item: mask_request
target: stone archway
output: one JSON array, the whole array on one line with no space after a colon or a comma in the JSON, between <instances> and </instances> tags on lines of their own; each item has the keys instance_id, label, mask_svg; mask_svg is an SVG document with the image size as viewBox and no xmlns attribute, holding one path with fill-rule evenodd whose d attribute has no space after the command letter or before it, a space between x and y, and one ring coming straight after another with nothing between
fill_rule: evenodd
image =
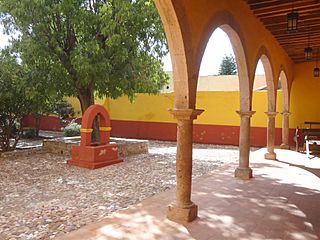
<instances>
[{"instance_id":1,"label":"stone archway","mask_svg":"<svg viewBox=\"0 0 320 240\"><path fill-rule=\"evenodd\" d=\"M202 40L198 51L196 55L196 68L197 72L199 72L201 61L208 42L212 34L217 28L221 28L228 36L230 40L235 55L238 73L239 78L240 98L240 111L251 111L251 98L252 96L250 86L249 73L246 49L243 38L240 26L235 19L231 13L225 10L221 10L211 17L204 28L201 34L201 38Z\"/></svg>"},{"instance_id":2,"label":"stone archway","mask_svg":"<svg viewBox=\"0 0 320 240\"><path fill-rule=\"evenodd\" d=\"M179 17L176 15L183 12L183 6L174 3L174 1L168 0L154 0L155 3L161 17L165 31L169 48L173 69L174 91L174 107L177 109L195 109L196 93L196 88L198 75L194 73L193 53L191 41L191 34L189 33L187 21L186 23L183 17Z\"/></svg>"},{"instance_id":3,"label":"stone archway","mask_svg":"<svg viewBox=\"0 0 320 240\"><path fill-rule=\"evenodd\" d=\"M110 138L111 124L109 115L105 108L101 105L95 104L96 105L91 105L85 112L82 118L82 123L80 133L81 131L81 143L80 141L81 146L89 146L91 145L92 133L93 132L92 125L96 116L99 116L99 127L100 145L107 144L109 144L110 140Z\"/></svg>"},{"instance_id":4,"label":"stone archway","mask_svg":"<svg viewBox=\"0 0 320 240\"><path fill-rule=\"evenodd\" d=\"M240 26L231 13L225 10L222 10L217 12L214 16L212 16L206 24L201 34L201 43L198 51L196 55L196 66L197 72L199 72L201 61L208 42L215 29L220 28L227 34L230 40L236 59L239 80L240 100L240 107L238 113L240 117L239 152L239 165L235 171L235 177L243 179L250 179L252 176L252 171L249 165L250 141L250 122L251 116L255 113L251 111L252 95L252 88L250 84L247 56Z\"/></svg>"},{"instance_id":5,"label":"stone archway","mask_svg":"<svg viewBox=\"0 0 320 240\"><path fill-rule=\"evenodd\" d=\"M215 14L205 25L199 37L198 42L192 42L192 37L187 18L184 17L184 9L182 5L170 0L154 0L163 22L167 38L173 66L174 92L175 96L174 107L170 111L177 120L177 144L176 167L176 175L177 183L176 200L168 209L168 218L172 220L180 222L191 221L195 219L197 215L197 206L191 201L192 157L192 144L193 120L203 112L195 109L197 84L201 60L208 41L214 29L220 26L228 35L231 40L236 57L239 71L240 99L240 111L237 111L241 118L240 131L240 153L239 166L235 172L235 176L244 179L250 179L252 176L252 171L249 167L250 137L250 119L254 112L251 111L252 93L249 78L249 73L247 65L246 52L241 40L242 36L239 26L231 13L225 11L221 11Z\"/></svg>"},{"instance_id":6,"label":"stone archway","mask_svg":"<svg viewBox=\"0 0 320 240\"><path fill-rule=\"evenodd\" d=\"M178 14L183 15L183 6L171 0L155 0L156 6L160 14L165 30L169 47L173 68L174 90L174 108L168 111L177 119L177 142L176 165L176 178L177 184L176 197L176 201L169 206L167 215L170 220L181 222L189 222L194 220L197 216L198 211L197 206L191 200L192 164L193 122L204 110L195 110L196 100L196 93L198 77L198 72L195 67L193 47L191 43L191 35L189 29L189 25L186 19Z\"/></svg>"},{"instance_id":7,"label":"stone archway","mask_svg":"<svg viewBox=\"0 0 320 240\"><path fill-rule=\"evenodd\" d=\"M283 149L289 149L289 126L290 106L290 93L288 84L288 80L286 72L283 66L281 66L279 75L278 79L280 79L282 88L283 96L283 101L282 118L282 143L280 147Z\"/></svg>"},{"instance_id":8,"label":"stone archway","mask_svg":"<svg viewBox=\"0 0 320 240\"><path fill-rule=\"evenodd\" d=\"M252 105L252 87L250 84L249 71L246 50L244 43L240 25L236 20L231 13L225 10L220 10L213 16L208 21L201 35L202 41L198 51L196 60L197 66L197 70L199 71L201 61L208 41L215 29L219 27L227 34L230 40L236 59L239 80L240 100L240 105L238 113L240 117L239 151L239 165L235 171L235 177L243 179L250 179L252 176L252 170L249 166L250 142L250 119L255 112L251 111Z\"/></svg>"},{"instance_id":9,"label":"stone archway","mask_svg":"<svg viewBox=\"0 0 320 240\"><path fill-rule=\"evenodd\" d=\"M262 55L267 57L266 63L269 74L270 83L268 111L270 122L270 130L272 125L272 112L274 123L276 99L274 85L274 76L269 52L264 48L259 48L262 44L271 49L275 60L281 61L285 64L290 62L284 52L274 38L270 38L270 34L257 19L244 1L221 1L214 1L154 0L163 23L168 42L173 68L174 90L174 109L169 110L177 120L177 139L176 172L177 183L176 202L169 207L168 216L171 220L179 222L192 221L197 215L197 207L191 200L192 147L193 120L203 111L195 109L196 103L196 93L199 70L204 49L211 34L215 28L221 26L229 36L232 42L238 63L240 81L240 108L238 112L241 117L240 134L240 162L237 176L244 179L250 178L252 174L249 164L249 153L250 119L253 113L252 109L252 93L254 74L256 65L255 58L260 59ZM259 31L251 31L255 28ZM234 48L241 45L242 48Z\"/></svg>"},{"instance_id":10,"label":"stone archway","mask_svg":"<svg viewBox=\"0 0 320 240\"><path fill-rule=\"evenodd\" d=\"M267 152L265 155L265 159L275 160L276 158L276 153L274 152L275 138L275 118L277 114L276 109L276 94L277 88L276 90L275 86L277 83L277 79L275 79L271 60L271 56L268 50L263 46L259 49L256 59L256 67L259 59L260 59L262 63L264 68L267 87L268 105L268 111L264 113L266 114L268 119L267 132Z\"/></svg>"},{"instance_id":11,"label":"stone archway","mask_svg":"<svg viewBox=\"0 0 320 240\"><path fill-rule=\"evenodd\" d=\"M118 159L118 144L110 144L110 133L111 129L110 118L108 113L105 108L101 105L96 104L90 106L85 112L82 119L82 123L80 131L81 135L80 146L74 145L72 147L72 159L67 161L68 165L72 165L85 168L92 169L100 168L106 166L122 162L123 161ZM99 116L99 125L100 141L98 145L92 145L92 134L93 130L92 126L96 116Z\"/></svg>"}]
</instances>

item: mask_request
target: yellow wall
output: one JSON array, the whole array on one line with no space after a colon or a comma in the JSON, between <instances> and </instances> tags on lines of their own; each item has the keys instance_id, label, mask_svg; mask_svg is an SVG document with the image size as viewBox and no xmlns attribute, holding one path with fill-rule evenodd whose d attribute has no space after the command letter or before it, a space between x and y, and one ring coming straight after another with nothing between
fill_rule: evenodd
<instances>
[{"instance_id":1,"label":"yellow wall","mask_svg":"<svg viewBox=\"0 0 320 240\"><path fill-rule=\"evenodd\" d=\"M290 117L290 128L303 127L303 122L308 121L316 121L320 122L320 78L313 78L313 69L315 66L315 62L299 64L294 65L294 79L291 91L290 112L292 113ZM138 94L134 103L130 103L127 97L122 97L116 100L109 99L105 100L97 99L96 103L103 104L109 112L112 119L117 120L145 121L154 122L176 122L166 109L174 107L173 93L163 93L158 95ZM239 92L235 91L223 92L212 92L198 92L197 97L197 108L206 110L194 123L201 124L224 125L239 126L239 118L235 112L239 107ZM258 91L253 93L253 100L252 109L257 112L252 118L252 126L257 127L267 127L267 118L264 112L267 111L267 91ZM283 95L282 91L278 91L277 98L277 111L282 112ZM80 104L76 98L66 98L74 106L76 111L80 111ZM282 115L278 114L276 118L276 127L281 128Z\"/></svg>"},{"instance_id":2,"label":"yellow wall","mask_svg":"<svg viewBox=\"0 0 320 240\"><path fill-rule=\"evenodd\" d=\"M105 101L105 105L108 110L112 120L127 120L138 121L161 122L174 122L173 119L168 112L167 109L173 107L173 93L168 93L164 94L154 95L143 94L139 94L135 99L134 103L130 103L127 97L121 97L116 100L110 99Z\"/></svg>"},{"instance_id":3,"label":"yellow wall","mask_svg":"<svg viewBox=\"0 0 320 240\"><path fill-rule=\"evenodd\" d=\"M316 121L320 122L320 78L313 78L313 69L315 66L315 62L307 62L309 63L295 64L294 69L294 79L291 91L291 95L290 110L292 113L290 120L290 127L294 128L298 126L302 127L304 121Z\"/></svg>"},{"instance_id":4,"label":"yellow wall","mask_svg":"<svg viewBox=\"0 0 320 240\"><path fill-rule=\"evenodd\" d=\"M253 95L252 110L257 112L253 115L251 122L251 126L256 127L266 127L267 125L267 117L265 113L265 112L269 111L268 110L267 91L260 91L258 92L254 92ZM281 128L282 126L282 115L280 114L283 110L283 94L281 90L277 90L277 103L276 110L278 113L276 117L276 128Z\"/></svg>"},{"instance_id":5,"label":"yellow wall","mask_svg":"<svg viewBox=\"0 0 320 240\"><path fill-rule=\"evenodd\" d=\"M64 99L70 103L73 107L75 111L75 117L81 117L82 115L81 110L81 106L79 100L75 97L65 97ZM106 104L105 101L105 99L96 98L95 101L96 105L97 104L103 105ZM107 106L108 105L104 106L107 107Z\"/></svg>"},{"instance_id":6,"label":"yellow wall","mask_svg":"<svg viewBox=\"0 0 320 240\"><path fill-rule=\"evenodd\" d=\"M166 109L171 108L174 106L173 93L164 93L158 95L138 94L136 100L132 103L125 97L118 98L117 100L107 99L104 101L104 105L108 111L112 120L128 120L135 121L158 122L176 122ZM239 126L239 117L235 111L239 109L239 92L233 91L228 92L198 92L197 97L197 108L206 110L196 121L195 124L205 124L220 125ZM252 119L252 126L259 127L266 127L267 123L267 118L264 112L267 111L267 95L266 91L261 91L253 93L253 109L257 112ZM278 90L278 101L277 108L280 113L282 110L282 92ZM80 106L78 103L77 99L71 99L69 100L78 111ZM276 119L276 127L281 128L281 117L279 114Z\"/></svg>"},{"instance_id":7,"label":"yellow wall","mask_svg":"<svg viewBox=\"0 0 320 240\"><path fill-rule=\"evenodd\" d=\"M76 114L75 115L76 117L80 117L82 115L81 112L81 108L80 103L78 99L74 97L65 97L64 99L70 103L73 107L75 111Z\"/></svg>"}]
</instances>

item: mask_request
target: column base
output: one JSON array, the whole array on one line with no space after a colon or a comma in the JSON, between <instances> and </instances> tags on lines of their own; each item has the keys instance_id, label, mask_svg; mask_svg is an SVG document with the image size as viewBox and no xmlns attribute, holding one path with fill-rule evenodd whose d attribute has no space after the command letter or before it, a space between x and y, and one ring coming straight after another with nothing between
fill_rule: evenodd
<instances>
[{"instance_id":1,"label":"column base","mask_svg":"<svg viewBox=\"0 0 320 240\"><path fill-rule=\"evenodd\" d=\"M237 167L239 168L236 168L234 176L237 178L244 180L248 180L253 177L252 170L251 168L243 168Z\"/></svg>"},{"instance_id":2,"label":"column base","mask_svg":"<svg viewBox=\"0 0 320 240\"><path fill-rule=\"evenodd\" d=\"M268 152L266 154L265 152L264 158L268 160L276 160L276 153L272 152L273 153Z\"/></svg>"},{"instance_id":3,"label":"column base","mask_svg":"<svg viewBox=\"0 0 320 240\"><path fill-rule=\"evenodd\" d=\"M172 221L179 223L184 223L191 222L195 219L197 218L198 212L198 206L193 203L191 205L185 208L178 207L176 204L172 204L168 206L167 214L167 218Z\"/></svg>"},{"instance_id":4,"label":"column base","mask_svg":"<svg viewBox=\"0 0 320 240\"><path fill-rule=\"evenodd\" d=\"M289 145L285 144L281 144L280 147L282 149L290 149Z\"/></svg>"}]
</instances>

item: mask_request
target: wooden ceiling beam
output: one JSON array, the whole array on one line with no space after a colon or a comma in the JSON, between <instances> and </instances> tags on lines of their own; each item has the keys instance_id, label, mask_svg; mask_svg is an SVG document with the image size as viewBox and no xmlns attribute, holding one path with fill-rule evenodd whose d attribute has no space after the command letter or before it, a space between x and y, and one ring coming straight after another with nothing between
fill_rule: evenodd
<instances>
[{"instance_id":1,"label":"wooden ceiling beam","mask_svg":"<svg viewBox=\"0 0 320 240\"><path fill-rule=\"evenodd\" d=\"M320 20L312 22L311 23L307 25L302 25L298 23L298 29L297 33L300 32L305 32L307 34L308 32L312 32L318 30L320 26ZM279 26L267 27L266 28L274 34L287 32L287 26L285 25L277 25ZM291 33L292 35L293 37L295 33Z\"/></svg>"},{"instance_id":2,"label":"wooden ceiling beam","mask_svg":"<svg viewBox=\"0 0 320 240\"><path fill-rule=\"evenodd\" d=\"M283 40L287 39L289 40L293 38L308 37L308 34L304 33L305 32L301 33L296 33L293 35L289 33L288 34L287 32L283 34L279 34L275 35L274 33L274 37L278 40ZM317 30L312 31L312 35L310 32L310 35L320 37L320 28Z\"/></svg>"},{"instance_id":3,"label":"wooden ceiling beam","mask_svg":"<svg viewBox=\"0 0 320 240\"><path fill-rule=\"evenodd\" d=\"M255 14L257 17L262 18L270 17L271 15L275 17L276 16L287 16L285 15L291 11L287 9L284 9L284 10L276 12L266 12L259 14ZM320 3L316 5L314 5L313 7L309 7L298 8L294 10L300 14L303 14L315 11L319 11L320 9Z\"/></svg>"},{"instance_id":4,"label":"wooden ceiling beam","mask_svg":"<svg viewBox=\"0 0 320 240\"><path fill-rule=\"evenodd\" d=\"M287 33L287 15L292 9L293 0L243 0L247 2L253 13L264 25L271 33L288 54L291 59L295 62L305 62L304 53L305 47L309 44L313 49L314 57L316 51L318 52L320 48L320 0L294 0L294 10L299 13L298 31L293 33Z\"/></svg>"},{"instance_id":5,"label":"wooden ceiling beam","mask_svg":"<svg viewBox=\"0 0 320 240\"><path fill-rule=\"evenodd\" d=\"M264 24L264 25L268 27L268 26L273 27L271 26L276 26L279 24L287 25L287 19L286 15L282 15L280 16L272 16L265 18L261 18L261 20ZM300 24L302 23L304 24L308 24L308 22L313 21L319 20L320 15L320 11L314 11L314 12L306 14L300 15L298 20Z\"/></svg>"},{"instance_id":6,"label":"wooden ceiling beam","mask_svg":"<svg viewBox=\"0 0 320 240\"><path fill-rule=\"evenodd\" d=\"M284 42L280 43L281 46L285 48L288 47L288 49L286 50L290 51L290 49L294 49L294 48L298 49L302 49L303 50L307 47L309 47L307 46L314 48L312 49L316 49L320 46L320 42L310 42L309 45L307 41L299 43Z\"/></svg>"},{"instance_id":7,"label":"wooden ceiling beam","mask_svg":"<svg viewBox=\"0 0 320 240\"><path fill-rule=\"evenodd\" d=\"M292 1L288 0L290 1L277 1L282 4L268 3L263 4L265 5L257 5L252 7L251 9L253 10L254 14L258 15L262 14L263 15L267 12L277 13L282 12L288 12L292 11ZM307 4L308 6L308 8L316 7L320 2L317 0L311 0L307 1L307 0L302 2L296 3L294 5L294 9L295 11L299 11L299 9L303 9Z\"/></svg>"},{"instance_id":8,"label":"wooden ceiling beam","mask_svg":"<svg viewBox=\"0 0 320 240\"><path fill-rule=\"evenodd\" d=\"M312 42L320 42L320 38L319 40L320 35L315 36L317 37L313 37L309 36L311 37L306 36L293 38L276 38L279 43L294 42L304 42L302 41L307 42L307 41Z\"/></svg>"}]
</instances>

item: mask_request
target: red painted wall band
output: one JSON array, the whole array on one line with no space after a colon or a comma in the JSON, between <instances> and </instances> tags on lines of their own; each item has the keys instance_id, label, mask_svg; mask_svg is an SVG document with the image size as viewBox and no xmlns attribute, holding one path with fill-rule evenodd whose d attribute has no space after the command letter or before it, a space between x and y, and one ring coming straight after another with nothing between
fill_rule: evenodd
<instances>
[{"instance_id":1,"label":"red painted wall band","mask_svg":"<svg viewBox=\"0 0 320 240\"><path fill-rule=\"evenodd\" d=\"M62 123L62 122L58 117L54 116L42 116L40 119L40 130L57 131L61 131L61 128L65 127L68 123ZM23 127L35 128L36 126L36 118L30 115L29 116L25 116L22 120L22 123ZM77 123L81 123L81 119L77 119L76 121ZM73 119L67 119L67 121L71 121Z\"/></svg>"},{"instance_id":2,"label":"red painted wall band","mask_svg":"<svg viewBox=\"0 0 320 240\"><path fill-rule=\"evenodd\" d=\"M111 128L112 126L111 136L115 137L119 137L143 139L157 140L176 141L176 136L177 130L176 123L147 122L137 121L111 120ZM193 129L194 129L193 134L194 142L199 143L230 145L239 146L239 126L212 125L196 124ZM267 129L262 127L251 127L250 136L250 142L251 146L262 147L266 146L267 142ZM57 117L51 116L45 116L41 118L40 125L40 129L43 130L60 131L64 126ZM26 127L35 127L35 119L31 116L23 118L23 125ZM281 128L275 128L275 145L281 145ZM289 129L289 136L290 146L294 146L293 137L295 133L295 129Z\"/></svg>"},{"instance_id":3,"label":"red painted wall band","mask_svg":"<svg viewBox=\"0 0 320 240\"><path fill-rule=\"evenodd\" d=\"M176 141L176 131L177 133L176 123L145 122L139 121L135 121L111 120L112 128L111 135L115 137L122 137L146 139L167 140L172 141ZM202 124L195 124L193 130L193 138L194 142L199 143L230 145L239 145L239 126L208 125ZM264 147L267 143L267 129L262 127L251 127L250 136L250 140L251 146ZM282 128L275 128L275 144L279 146L282 142ZM293 137L296 129L289 129L289 135L290 145L294 147Z\"/></svg>"}]
</instances>

